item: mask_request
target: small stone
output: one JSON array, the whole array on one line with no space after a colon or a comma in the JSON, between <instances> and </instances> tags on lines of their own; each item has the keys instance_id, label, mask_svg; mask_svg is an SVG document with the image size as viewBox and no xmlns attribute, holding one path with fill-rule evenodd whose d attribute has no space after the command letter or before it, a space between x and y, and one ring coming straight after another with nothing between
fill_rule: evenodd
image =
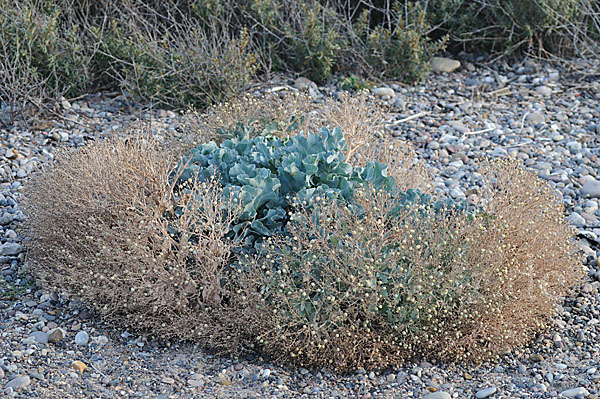
<instances>
[{"instance_id":1,"label":"small stone","mask_svg":"<svg viewBox=\"0 0 600 399\"><path fill-rule=\"evenodd\" d=\"M518 366L518 372L521 374L525 374L527 370L525 366L521 364L521 365Z\"/></svg>"},{"instance_id":2,"label":"small stone","mask_svg":"<svg viewBox=\"0 0 600 399\"><path fill-rule=\"evenodd\" d=\"M0 217L0 225L6 225L10 224L13 220L13 215L9 213L3 213Z\"/></svg>"},{"instance_id":3,"label":"small stone","mask_svg":"<svg viewBox=\"0 0 600 399\"><path fill-rule=\"evenodd\" d=\"M22 250L22 249L21 245L17 243L7 242L0 246L0 256L8 256L13 255L11 256L18 255Z\"/></svg>"},{"instance_id":4,"label":"small stone","mask_svg":"<svg viewBox=\"0 0 600 399\"><path fill-rule=\"evenodd\" d=\"M527 117L527 121L533 124L541 124L545 123L545 117L543 113L541 112L536 112L529 114Z\"/></svg>"},{"instance_id":5,"label":"small stone","mask_svg":"<svg viewBox=\"0 0 600 399\"><path fill-rule=\"evenodd\" d=\"M71 367L81 373L85 372L83 371L88 367L83 362L79 361L74 361L71 363Z\"/></svg>"},{"instance_id":6,"label":"small stone","mask_svg":"<svg viewBox=\"0 0 600 399\"><path fill-rule=\"evenodd\" d=\"M47 333L40 331L36 331L32 333L31 332L31 336L35 338L35 341L39 343L46 344L49 342L49 337Z\"/></svg>"},{"instance_id":7,"label":"small stone","mask_svg":"<svg viewBox=\"0 0 600 399\"><path fill-rule=\"evenodd\" d=\"M104 345L108 343L108 338L104 335L100 335L100 336L92 338L92 340L95 344L100 345Z\"/></svg>"},{"instance_id":8,"label":"small stone","mask_svg":"<svg viewBox=\"0 0 600 399\"><path fill-rule=\"evenodd\" d=\"M472 375L466 372L464 374L464 378L467 380L471 380L473 378Z\"/></svg>"},{"instance_id":9,"label":"small stone","mask_svg":"<svg viewBox=\"0 0 600 399\"><path fill-rule=\"evenodd\" d=\"M89 337L88 333L82 330L77 333L75 337L75 342L76 344L81 346L86 345L89 341Z\"/></svg>"},{"instance_id":10,"label":"small stone","mask_svg":"<svg viewBox=\"0 0 600 399\"><path fill-rule=\"evenodd\" d=\"M433 57L431 61L431 70L436 73L443 73L441 72L451 73L457 69L462 65L459 61L444 57Z\"/></svg>"},{"instance_id":11,"label":"small stone","mask_svg":"<svg viewBox=\"0 0 600 399\"><path fill-rule=\"evenodd\" d=\"M18 389L19 388L23 388L27 386L31 383L31 380L29 376L25 375L26 376L19 376L14 378L7 383L5 387L8 388Z\"/></svg>"},{"instance_id":12,"label":"small stone","mask_svg":"<svg viewBox=\"0 0 600 399\"><path fill-rule=\"evenodd\" d=\"M547 86L538 86L535 91L539 94L543 96L550 96L552 93L552 89Z\"/></svg>"},{"instance_id":13,"label":"small stone","mask_svg":"<svg viewBox=\"0 0 600 399\"><path fill-rule=\"evenodd\" d=\"M440 392L436 392L428 394L423 397L423 399L450 399L452 398L450 394L446 392L442 391L438 391Z\"/></svg>"},{"instance_id":14,"label":"small stone","mask_svg":"<svg viewBox=\"0 0 600 399\"><path fill-rule=\"evenodd\" d=\"M61 106L67 111L69 111L72 107L71 103L63 97L61 97Z\"/></svg>"},{"instance_id":15,"label":"small stone","mask_svg":"<svg viewBox=\"0 0 600 399\"><path fill-rule=\"evenodd\" d=\"M534 354L530 356L530 360L533 362L540 362L544 361L544 359L542 355L540 354Z\"/></svg>"},{"instance_id":16,"label":"small stone","mask_svg":"<svg viewBox=\"0 0 600 399\"><path fill-rule=\"evenodd\" d=\"M237 363L236 365L235 363L234 369L235 371L239 371L243 369L243 367L244 367L242 363Z\"/></svg>"},{"instance_id":17,"label":"small stone","mask_svg":"<svg viewBox=\"0 0 600 399\"><path fill-rule=\"evenodd\" d=\"M48 342L53 343L57 343L59 342L63 339L65 335L64 331L60 328L53 328L55 329L49 331L48 336Z\"/></svg>"},{"instance_id":18,"label":"small stone","mask_svg":"<svg viewBox=\"0 0 600 399\"><path fill-rule=\"evenodd\" d=\"M164 384L168 384L170 385L174 383L176 381L172 378L168 377L163 377L165 378L162 378L161 382L166 383Z\"/></svg>"},{"instance_id":19,"label":"small stone","mask_svg":"<svg viewBox=\"0 0 600 399\"><path fill-rule=\"evenodd\" d=\"M589 395L589 391L583 387L579 387L577 388L566 390L561 392L561 395L567 397L571 398L572 397L578 397L583 396L581 397L586 397Z\"/></svg>"},{"instance_id":20,"label":"small stone","mask_svg":"<svg viewBox=\"0 0 600 399\"><path fill-rule=\"evenodd\" d=\"M309 79L305 77L299 77L295 80L294 85L294 87L299 90L302 90L307 89L313 85L313 82Z\"/></svg>"},{"instance_id":21,"label":"small stone","mask_svg":"<svg viewBox=\"0 0 600 399\"><path fill-rule=\"evenodd\" d=\"M600 198L600 181L592 180L587 180L583 185L581 191L583 196L589 198Z\"/></svg>"},{"instance_id":22,"label":"small stone","mask_svg":"<svg viewBox=\"0 0 600 399\"><path fill-rule=\"evenodd\" d=\"M582 216L575 212L568 217L569 222L575 226L584 226L586 225L586 221Z\"/></svg>"},{"instance_id":23,"label":"small stone","mask_svg":"<svg viewBox=\"0 0 600 399\"><path fill-rule=\"evenodd\" d=\"M497 389L496 387L492 386L493 387L486 388L481 390L476 393L476 397L477 399L481 399L486 398L496 393Z\"/></svg>"},{"instance_id":24,"label":"small stone","mask_svg":"<svg viewBox=\"0 0 600 399\"><path fill-rule=\"evenodd\" d=\"M392 88L384 87L378 87L380 88L375 88L372 90L373 94L379 97L383 97L386 96L391 98L395 96L395 92Z\"/></svg>"},{"instance_id":25,"label":"small stone","mask_svg":"<svg viewBox=\"0 0 600 399\"><path fill-rule=\"evenodd\" d=\"M592 293L594 289L592 285L588 283L584 283L582 286L581 291L584 293Z\"/></svg>"}]
</instances>

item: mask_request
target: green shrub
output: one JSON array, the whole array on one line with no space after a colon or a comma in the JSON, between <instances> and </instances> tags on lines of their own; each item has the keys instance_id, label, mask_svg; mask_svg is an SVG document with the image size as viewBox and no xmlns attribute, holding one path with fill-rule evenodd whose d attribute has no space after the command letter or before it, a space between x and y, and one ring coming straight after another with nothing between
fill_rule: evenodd
<instances>
[{"instance_id":1,"label":"green shrub","mask_svg":"<svg viewBox=\"0 0 600 399\"><path fill-rule=\"evenodd\" d=\"M62 9L52 2L42 4L31 2L18 2L3 0L0 3L0 68L1 72L0 84L5 102L12 92L16 97L25 97L27 101L32 99L40 101L58 98L62 95L73 96L90 87L91 72L90 67L91 60L81 41L81 33L76 25L66 19Z\"/></svg>"},{"instance_id":2,"label":"green shrub","mask_svg":"<svg viewBox=\"0 0 600 399\"><path fill-rule=\"evenodd\" d=\"M360 42L354 44L353 50L362 46L366 55L367 67L372 72L389 79L397 79L407 82L418 82L425 78L429 72L431 58L438 52L444 49L447 37L443 37L439 40L433 41L428 37L430 27L426 18L425 12L418 3L407 2L406 7L399 1L394 1L391 6L387 6L385 18L390 23L371 24L373 10L365 9L354 28Z\"/></svg>"},{"instance_id":3,"label":"green shrub","mask_svg":"<svg viewBox=\"0 0 600 399\"><path fill-rule=\"evenodd\" d=\"M354 74L350 74L349 76L343 77L338 78L338 86L344 90L362 91L363 90L372 88L374 84L372 82L363 80Z\"/></svg>"},{"instance_id":4,"label":"green shrub","mask_svg":"<svg viewBox=\"0 0 600 399\"><path fill-rule=\"evenodd\" d=\"M571 52L575 50L574 44L584 39L585 34L578 38L568 31L573 25L579 25L582 17L581 0L481 0L472 2L461 0L435 0L428 3L428 17L432 25L438 25L449 33L454 43L465 44L471 49L475 49L512 54L525 50L544 50L555 53Z\"/></svg>"},{"instance_id":5,"label":"green shrub","mask_svg":"<svg viewBox=\"0 0 600 399\"><path fill-rule=\"evenodd\" d=\"M185 108L191 106L203 109L212 104L227 99L249 85L254 78L257 68L257 59L247 32L242 30L237 37L230 37L227 32L208 34L192 25L186 27L185 32L179 32L155 38L153 33L142 30L131 30L115 25L110 33L100 38L106 63L114 76L118 76L117 82L121 88L142 99L148 100L167 108Z\"/></svg>"}]
</instances>

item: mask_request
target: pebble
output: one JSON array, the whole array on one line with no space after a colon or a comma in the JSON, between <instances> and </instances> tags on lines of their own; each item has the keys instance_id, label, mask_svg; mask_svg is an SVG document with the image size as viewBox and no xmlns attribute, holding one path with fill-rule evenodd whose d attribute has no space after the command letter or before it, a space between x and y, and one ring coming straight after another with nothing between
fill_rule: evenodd
<instances>
[{"instance_id":1,"label":"pebble","mask_svg":"<svg viewBox=\"0 0 600 399\"><path fill-rule=\"evenodd\" d=\"M27 387L31 382L31 380L29 376L25 375L26 376L19 376L12 379L7 383L5 387L7 388L11 388L16 389Z\"/></svg>"},{"instance_id":2,"label":"pebble","mask_svg":"<svg viewBox=\"0 0 600 399\"><path fill-rule=\"evenodd\" d=\"M575 226L585 226L587 222L586 221L582 216L577 213L573 213L568 217L569 222Z\"/></svg>"},{"instance_id":3,"label":"pebble","mask_svg":"<svg viewBox=\"0 0 600 399\"><path fill-rule=\"evenodd\" d=\"M372 89L372 93L377 96L380 97L386 97L386 96L391 98L395 96L395 92L392 88L384 87L378 87L380 88L376 88Z\"/></svg>"},{"instance_id":4,"label":"pebble","mask_svg":"<svg viewBox=\"0 0 600 399\"><path fill-rule=\"evenodd\" d=\"M594 180L588 180L588 181L584 183L581 189L582 195L587 198L600 198L600 181Z\"/></svg>"},{"instance_id":5,"label":"pebble","mask_svg":"<svg viewBox=\"0 0 600 399\"><path fill-rule=\"evenodd\" d=\"M80 346L87 345L89 341L89 336L87 332L82 330L77 333L75 337L75 343Z\"/></svg>"},{"instance_id":6,"label":"pebble","mask_svg":"<svg viewBox=\"0 0 600 399\"><path fill-rule=\"evenodd\" d=\"M459 61L444 57L433 57L431 61L431 69L433 72L440 73L444 72L449 73L453 72L461 66L460 60Z\"/></svg>"},{"instance_id":7,"label":"pebble","mask_svg":"<svg viewBox=\"0 0 600 399\"><path fill-rule=\"evenodd\" d=\"M4 256L17 255L22 251L22 248L20 244L12 242L6 242L0 246L0 256Z\"/></svg>"},{"instance_id":8,"label":"pebble","mask_svg":"<svg viewBox=\"0 0 600 399\"><path fill-rule=\"evenodd\" d=\"M71 367L81 373L83 373L86 368L87 368L87 365L81 361L77 360L78 361L74 361L71 363Z\"/></svg>"},{"instance_id":9,"label":"pebble","mask_svg":"<svg viewBox=\"0 0 600 399\"><path fill-rule=\"evenodd\" d=\"M561 392L561 395L569 398L580 397L586 397L589 395L589 391L586 388L582 387L577 387L579 388L575 388L567 390Z\"/></svg>"},{"instance_id":10,"label":"pebble","mask_svg":"<svg viewBox=\"0 0 600 399\"><path fill-rule=\"evenodd\" d=\"M450 399L453 397L448 393L443 391L440 391L436 392L430 393L424 396L423 399Z\"/></svg>"},{"instance_id":11,"label":"pebble","mask_svg":"<svg viewBox=\"0 0 600 399\"><path fill-rule=\"evenodd\" d=\"M552 93L552 89L547 86L540 86L535 89L536 93L537 93L543 96L550 96Z\"/></svg>"},{"instance_id":12,"label":"pebble","mask_svg":"<svg viewBox=\"0 0 600 399\"><path fill-rule=\"evenodd\" d=\"M476 397L477 399L481 399L486 398L492 395L497 392L497 388L493 386L491 387L480 390L476 393Z\"/></svg>"},{"instance_id":13,"label":"pebble","mask_svg":"<svg viewBox=\"0 0 600 399\"><path fill-rule=\"evenodd\" d=\"M35 339L35 341L39 343L46 344L49 342L49 337L47 333L46 332L36 331L31 334Z\"/></svg>"},{"instance_id":14,"label":"pebble","mask_svg":"<svg viewBox=\"0 0 600 399\"><path fill-rule=\"evenodd\" d=\"M48 332L48 342L53 343L55 344L59 342L63 339L65 335L64 331L60 328L56 328Z\"/></svg>"}]
</instances>

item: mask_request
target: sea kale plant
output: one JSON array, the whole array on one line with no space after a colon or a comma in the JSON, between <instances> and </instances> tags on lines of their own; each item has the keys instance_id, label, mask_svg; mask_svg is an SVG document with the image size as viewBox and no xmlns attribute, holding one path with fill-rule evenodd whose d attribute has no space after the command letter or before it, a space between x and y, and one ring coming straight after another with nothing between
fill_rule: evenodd
<instances>
[{"instance_id":1,"label":"sea kale plant","mask_svg":"<svg viewBox=\"0 0 600 399\"><path fill-rule=\"evenodd\" d=\"M243 212L233 227L232 235L244 237L248 245L261 242L263 238L282 233L294 208L290 200L295 199L307 201L316 196L351 198L356 187L368 184L378 188L391 190L396 188L395 180L387 175L387 166L377 162L369 162L363 167L354 167L345 161L346 142L339 128L330 129L324 128L317 134L299 134L285 138L269 136L250 137L251 130L239 123L231 133L233 137L218 145L213 142L203 144L192 150L189 156L185 157L173 174L184 189L187 181L196 177L204 179L216 174L220 176L224 194L240 198L243 206Z\"/></svg>"}]
</instances>

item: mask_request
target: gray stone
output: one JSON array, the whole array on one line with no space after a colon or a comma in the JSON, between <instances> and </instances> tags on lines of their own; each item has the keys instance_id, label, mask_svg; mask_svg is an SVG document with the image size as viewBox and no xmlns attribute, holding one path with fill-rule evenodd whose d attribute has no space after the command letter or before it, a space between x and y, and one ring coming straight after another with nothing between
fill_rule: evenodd
<instances>
[{"instance_id":1,"label":"gray stone","mask_svg":"<svg viewBox=\"0 0 600 399\"><path fill-rule=\"evenodd\" d=\"M582 216L575 212L568 217L569 222L575 226L582 226L586 225L586 221Z\"/></svg>"},{"instance_id":2,"label":"gray stone","mask_svg":"<svg viewBox=\"0 0 600 399\"><path fill-rule=\"evenodd\" d=\"M13 220L13 216L11 214L7 213L3 213L0 217L0 224L2 225L6 225L10 224Z\"/></svg>"},{"instance_id":3,"label":"gray stone","mask_svg":"<svg viewBox=\"0 0 600 399\"><path fill-rule=\"evenodd\" d=\"M569 398L579 396L587 397L589 395L589 391L585 388L583 387L579 387L577 388L566 390L561 392L561 395Z\"/></svg>"},{"instance_id":4,"label":"gray stone","mask_svg":"<svg viewBox=\"0 0 600 399\"><path fill-rule=\"evenodd\" d=\"M27 386L31 383L31 380L29 376L25 375L26 376L19 376L14 378L7 383L5 387L8 388L18 389L19 388L23 388Z\"/></svg>"},{"instance_id":5,"label":"gray stone","mask_svg":"<svg viewBox=\"0 0 600 399\"><path fill-rule=\"evenodd\" d=\"M431 393L424 396L423 399L451 399L451 395L448 393L443 391L439 391L437 392Z\"/></svg>"},{"instance_id":6,"label":"gray stone","mask_svg":"<svg viewBox=\"0 0 600 399\"><path fill-rule=\"evenodd\" d=\"M589 180L583 184L581 191L583 196L586 197L596 198L600 198L600 181L593 180Z\"/></svg>"},{"instance_id":7,"label":"gray stone","mask_svg":"<svg viewBox=\"0 0 600 399\"><path fill-rule=\"evenodd\" d=\"M22 251L22 249L21 245L17 243L8 242L3 244L0 247L0 256L4 256L17 255Z\"/></svg>"},{"instance_id":8,"label":"gray stone","mask_svg":"<svg viewBox=\"0 0 600 399\"><path fill-rule=\"evenodd\" d=\"M431 61L431 69L433 72L440 73L444 72L449 73L454 71L462 65L459 61L443 57L433 57Z\"/></svg>"},{"instance_id":9,"label":"gray stone","mask_svg":"<svg viewBox=\"0 0 600 399\"><path fill-rule=\"evenodd\" d=\"M552 89L547 86L538 86L535 91L539 94L543 96L550 96L552 93Z\"/></svg>"},{"instance_id":10,"label":"gray stone","mask_svg":"<svg viewBox=\"0 0 600 399\"><path fill-rule=\"evenodd\" d=\"M64 337L65 335L64 331L60 328L56 328L48 332L48 341L51 343L57 343L61 341Z\"/></svg>"},{"instance_id":11,"label":"gray stone","mask_svg":"<svg viewBox=\"0 0 600 399\"><path fill-rule=\"evenodd\" d=\"M527 121L534 124L540 124L545 123L545 117L543 113L541 112L536 112L529 114L527 117Z\"/></svg>"},{"instance_id":12,"label":"gray stone","mask_svg":"<svg viewBox=\"0 0 600 399\"><path fill-rule=\"evenodd\" d=\"M45 332L40 331L36 331L32 333L31 332L31 336L35 338L35 341L39 343L46 344L48 343L48 334Z\"/></svg>"},{"instance_id":13,"label":"gray stone","mask_svg":"<svg viewBox=\"0 0 600 399\"><path fill-rule=\"evenodd\" d=\"M492 153L493 156L499 157L503 157L507 155L507 151L504 148L500 147L495 147Z\"/></svg>"},{"instance_id":14,"label":"gray stone","mask_svg":"<svg viewBox=\"0 0 600 399\"><path fill-rule=\"evenodd\" d=\"M89 336L87 332L82 330L77 333L75 337L75 342L76 344L81 346L86 345L89 341Z\"/></svg>"},{"instance_id":15,"label":"gray stone","mask_svg":"<svg viewBox=\"0 0 600 399\"><path fill-rule=\"evenodd\" d=\"M493 387L486 388L481 390L476 393L476 397L477 399L481 399L486 398L496 393L497 389L496 387L492 386Z\"/></svg>"},{"instance_id":16,"label":"gray stone","mask_svg":"<svg viewBox=\"0 0 600 399\"><path fill-rule=\"evenodd\" d=\"M395 92L392 88L384 87L378 87L380 88L375 88L372 90L373 94L379 97L383 97L386 96L390 97L390 98L395 96Z\"/></svg>"},{"instance_id":17,"label":"gray stone","mask_svg":"<svg viewBox=\"0 0 600 399\"><path fill-rule=\"evenodd\" d=\"M295 80L294 85L294 87L299 90L303 90L312 87L314 83L309 79L305 77L299 77Z\"/></svg>"}]
</instances>

